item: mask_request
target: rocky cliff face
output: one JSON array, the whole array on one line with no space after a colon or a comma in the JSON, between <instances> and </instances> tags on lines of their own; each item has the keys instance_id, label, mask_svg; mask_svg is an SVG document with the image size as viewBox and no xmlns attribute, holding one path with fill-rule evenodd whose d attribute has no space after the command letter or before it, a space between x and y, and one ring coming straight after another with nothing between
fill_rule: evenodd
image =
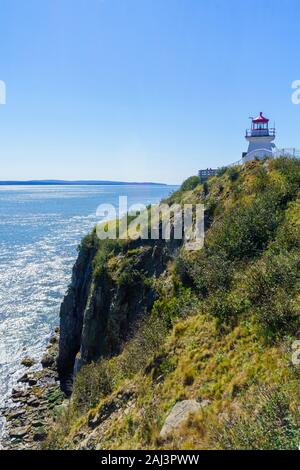
<instances>
[{"instance_id":1,"label":"rocky cliff face","mask_svg":"<svg viewBox=\"0 0 300 470\"><path fill-rule=\"evenodd\" d=\"M102 261L101 272L95 275L95 266L97 262L97 254L102 247L100 242L94 237L92 243L82 244L73 272L72 281L61 307L60 316L60 335L59 352L57 364L63 390L70 395L73 375L82 365L103 357L109 357L120 352L122 345L131 334L138 319L148 313L152 308L156 295L153 286L154 279L163 273L174 252L179 245L179 241L172 241L168 243L160 240L147 242L138 240L122 246L118 253Z\"/></svg>"},{"instance_id":2,"label":"rocky cliff face","mask_svg":"<svg viewBox=\"0 0 300 470\"><path fill-rule=\"evenodd\" d=\"M80 251L76 262L73 268L72 281L67 293L61 306L60 317L60 332L59 351L57 363L58 370L63 383L67 382L68 378L72 378L72 373L75 357L80 348L81 340L81 335L83 323L83 315L89 292L92 280L92 261L95 255L95 247L82 247Z\"/></svg>"}]
</instances>

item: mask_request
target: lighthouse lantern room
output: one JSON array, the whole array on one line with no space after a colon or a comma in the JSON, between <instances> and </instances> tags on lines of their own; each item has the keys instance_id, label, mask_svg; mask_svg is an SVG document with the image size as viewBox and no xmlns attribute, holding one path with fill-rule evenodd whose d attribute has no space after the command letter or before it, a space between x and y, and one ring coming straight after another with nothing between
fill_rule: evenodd
<instances>
[{"instance_id":1,"label":"lighthouse lantern room","mask_svg":"<svg viewBox=\"0 0 300 470\"><path fill-rule=\"evenodd\" d=\"M243 163L257 158L262 159L266 157L273 157L273 151L275 148L274 141L276 133L275 128L269 128L269 119L263 116L263 112L260 112L260 115L255 118L252 118L252 124L251 129L246 130L246 134L245 137L249 144L247 153L243 154Z\"/></svg>"}]
</instances>

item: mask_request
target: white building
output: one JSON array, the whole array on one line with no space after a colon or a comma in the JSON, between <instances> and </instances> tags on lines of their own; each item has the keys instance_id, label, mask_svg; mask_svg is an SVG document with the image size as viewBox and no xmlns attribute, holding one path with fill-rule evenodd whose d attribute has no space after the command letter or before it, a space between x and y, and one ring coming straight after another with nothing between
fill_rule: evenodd
<instances>
[{"instance_id":1,"label":"white building","mask_svg":"<svg viewBox=\"0 0 300 470\"><path fill-rule=\"evenodd\" d=\"M265 118L261 112L259 116L252 119L252 124L251 129L247 130L245 137L249 144L247 153L243 153L243 163L253 160L257 158L262 159L266 157L273 157L273 152L276 147L273 142L275 138L276 133L274 128L269 128L269 119Z\"/></svg>"}]
</instances>

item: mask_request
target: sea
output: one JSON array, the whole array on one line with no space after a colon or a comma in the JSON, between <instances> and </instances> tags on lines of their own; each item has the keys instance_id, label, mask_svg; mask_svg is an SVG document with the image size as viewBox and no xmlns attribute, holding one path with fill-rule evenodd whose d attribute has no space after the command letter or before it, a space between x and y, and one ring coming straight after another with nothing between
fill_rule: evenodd
<instances>
[{"instance_id":1,"label":"sea","mask_svg":"<svg viewBox=\"0 0 300 470\"><path fill-rule=\"evenodd\" d=\"M176 186L144 185L48 185L36 185L32 186L0 186L0 410L7 400L12 388L26 371L20 363L24 356L33 357L37 362L37 367L54 328L59 324L59 311L61 302L71 279L72 268L77 256L77 248L83 236L89 233L98 221L97 210L100 204L112 204L117 207L120 196L128 196L128 205L157 203L178 188Z\"/></svg>"}]
</instances>

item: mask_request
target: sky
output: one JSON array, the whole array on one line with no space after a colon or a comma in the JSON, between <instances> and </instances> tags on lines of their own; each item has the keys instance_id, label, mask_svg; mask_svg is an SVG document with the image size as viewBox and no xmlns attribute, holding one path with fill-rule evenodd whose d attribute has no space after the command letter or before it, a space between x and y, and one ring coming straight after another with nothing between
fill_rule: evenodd
<instances>
[{"instance_id":1,"label":"sky","mask_svg":"<svg viewBox=\"0 0 300 470\"><path fill-rule=\"evenodd\" d=\"M177 184L202 168L222 166L239 160L247 145L244 135L250 117L262 111L276 124L278 136L276 142L278 147L300 147L300 106L292 103L292 82L300 79L300 0L253 0L249 2L236 0L71 0L0 0L0 79L6 83L6 105L0 105L0 180L53 179L103 179L127 181L155 181Z\"/></svg>"}]
</instances>

